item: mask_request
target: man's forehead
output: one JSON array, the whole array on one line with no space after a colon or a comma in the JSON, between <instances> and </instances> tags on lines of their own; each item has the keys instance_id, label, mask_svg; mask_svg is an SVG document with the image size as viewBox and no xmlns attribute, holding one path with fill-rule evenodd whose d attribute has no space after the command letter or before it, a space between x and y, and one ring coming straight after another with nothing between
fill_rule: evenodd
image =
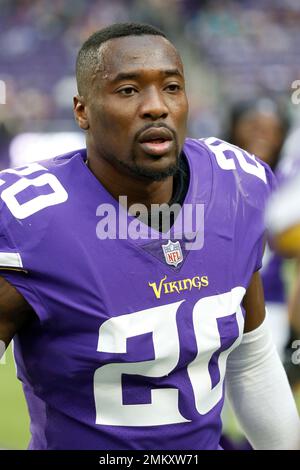
<instances>
[{"instance_id":1,"label":"man's forehead","mask_svg":"<svg viewBox=\"0 0 300 470\"><path fill-rule=\"evenodd\" d=\"M119 38L115 38L105 42L100 48L99 53L99 60L102 63L98 70L104 72L104 78L112 78L115 74L125 71L139 69L163 70L168 69L178 69L183 72L182 63L178 52L172 44L168 40L161 36L147 35L141 36L128 36Z\"/></svg>"}]
</instances>

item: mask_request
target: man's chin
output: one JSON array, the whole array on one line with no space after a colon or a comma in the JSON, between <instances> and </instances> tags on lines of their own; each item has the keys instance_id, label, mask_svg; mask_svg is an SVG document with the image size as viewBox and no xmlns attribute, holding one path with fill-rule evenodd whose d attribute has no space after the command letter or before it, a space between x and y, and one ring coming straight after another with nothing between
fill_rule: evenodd
<instances>
[{"instance_id":1,"label":"man's chin","mask_svg":"<svg viewBox=\"0 0 300 470\"><path fill-rule=\"evenodd\" d=\"M179 158L175 156L173 158L167 157L159 157L147 156L145 160L145 156L142 162L139 162L138 159L128 164L123 162L120 162L125 170L125 167L129 173L138 178L145 178L149 180L156 181L162 181L167 178L174 175L178 172L179 166Z\"/></svg>"},{"instance_id":2,"label":"man's chin","mask_svg":"<svg viewBox=\"0 0 300 470\"><path fill-rule=\"evenodd\" d=\"M178 171L178 164L174 164L167 167L155 168L155 165L151 166L139 165L132 165L129 169L131 174L139 178L145 178L149 180L156 181L162 181L167 178L175 175Z\"/></svg>"},{"instance_id":3,"label":"man's chin","mask_svg":"<svg viewBox=\"0 0 300 470\"><path fill-rule=\"evenodd\" d=\"M153 181L162 181L168 178L169 177L174 176L178 171L178 165L172 165L167 168L159 170L156 170L152 168L140 167L136 167L134 172L137 177L141 177L146 178Z\"/></svg>"}]
</instances>

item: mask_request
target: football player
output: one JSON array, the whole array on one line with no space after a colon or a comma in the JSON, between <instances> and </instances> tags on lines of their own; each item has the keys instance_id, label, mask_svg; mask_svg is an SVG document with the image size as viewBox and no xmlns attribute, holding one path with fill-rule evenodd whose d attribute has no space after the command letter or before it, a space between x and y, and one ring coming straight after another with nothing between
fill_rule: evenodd
<instances>
[{"instance_id":1,"label":"football player","mask_svg":"<svg viewBox=\"0 0 300 470\"><path fill-rule=\"evenodd\" d=\"M273 176L269 168L242 150L215 138L201 140L185 138L188 109L182 62L176 49L163 33L152 26L137 24L115 24L92 35L80 49L77 60L78 95L74 99L74 111L78 125L86 134L86 148L0 174L1 208L0 264L2 273L0 303L0 339L8 344L14 336L18 375L23 384L31 417L32 449L219 449L225 376L234 408L253 447L257 449L294 449L300 447L300 424L292 394L266 324L262 289L259 272L264 242L264 206L272 185ZM181 206L170 228L163 232L161 225L152 227L152 217L144 218L145 211L162 204ZM202 211L203 215L191 231L190 220Z\"/></svg>"}]
</instances>

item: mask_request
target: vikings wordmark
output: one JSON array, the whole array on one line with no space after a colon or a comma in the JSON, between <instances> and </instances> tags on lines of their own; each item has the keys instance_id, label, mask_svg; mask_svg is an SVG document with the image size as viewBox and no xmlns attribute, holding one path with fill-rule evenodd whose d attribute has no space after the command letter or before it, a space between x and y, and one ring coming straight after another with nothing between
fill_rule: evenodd
<instances>
[{"instance_id":1,"label":"vikings wordmark","mask_svg":"<svg viewBox=\"0 0 300 470\"><path fill-rule=\"evenodd\" d=\"M164 294L179 293L183 291L189 290L190 291L194 288L200 289L202 287L206 287L209 285L208 276L195 276L192 278L188 278L181 280L179 280L164 282L168 279L166 274L160 281L158 285L156 282L149 282L148 285L152 288L156 298L160 300L162 292Z\"/></svg>"}]
</instances>

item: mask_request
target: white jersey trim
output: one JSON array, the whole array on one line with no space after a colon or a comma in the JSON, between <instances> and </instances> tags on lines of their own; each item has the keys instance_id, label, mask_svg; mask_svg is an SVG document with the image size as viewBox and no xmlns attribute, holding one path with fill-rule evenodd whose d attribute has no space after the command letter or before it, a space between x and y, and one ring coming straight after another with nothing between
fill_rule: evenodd
<instances>
[{"instance_id":1,"label":"white jersey trim","mask_svg":"<svg viewBox=\"0 0 300 470\"><path fill-rule=\"evenodd\" d=\"M20 253L19 253L0 252L0 267L11 268L16 268L23 269L23 265Z\"/></svg>"}]
</instances>

